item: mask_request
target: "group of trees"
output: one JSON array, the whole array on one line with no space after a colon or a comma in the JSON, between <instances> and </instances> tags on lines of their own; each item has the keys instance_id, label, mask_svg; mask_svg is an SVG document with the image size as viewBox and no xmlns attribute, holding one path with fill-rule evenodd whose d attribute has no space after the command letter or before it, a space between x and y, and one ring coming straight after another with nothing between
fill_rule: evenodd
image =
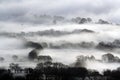
<instances>
[{"instance_id":1,"label":"group of trees","mask_svg":"<svg viewBox=\"0 0 120 80\"><path fill-rule=\"evenodd\" d=\"M105 62L109 63L114 62L120 62L120 61L119 57L112 55L114 54L108 53L103 55L102 56L102 61Z\"/></svg>"},{"instance_id":2,"label":"group of trees","mask_svg":"<svg viewBox=\"0 0 120 80\"><path fill-rule=\"evenodd\" d=\"M53 16L45 14L29 14L30 17L29 17L27 21L25 19L24 22L29 22L39 24L51 24L62 23L66 22L70 23L72 20L72 22L76 22L80 24L82 24L88 22L92 22L93 21L92 18L88 17L88 18L81 17L77 16L79 17L74 17L71 19L69 19L59 15ZM109 24L109 22L102 19L100 19L95 23L104 24ZM21 25L23 25L22 23ZM23 22L23 21L22 20L22 22Z\"/></svg>"},{"instance_id":3,"label":"group of trees","mask_svg":"<svg viewBox=\"0 0 120 80\"><path fill-rule=\"evenodd\" d=\"M77 18L72 18L72 20L71 21L79 24L90 23L92 22L92 19L91 18L87 18L75 17Z\"/></svg>"},{"instance_id":4,"label":"group of trees","mask_svg":"<svg viewBox=\"0 0 120 80\"><path fill-rule=\"evenodd\" d=\"M86 18L76 17L77 18L72 18L72 20L70 21L80 24L89 23L93 23L93 22L92 18L88 18L90 17ZM109 22L102 19L100 19L96 22L94 23L101 24L109 24Z\"/></svg>"},{"instance_id":5,"label":"group of trees","mask_svg":"<svg viewBox=\"0 0 120 80\"><path fill-rule=\"evenodd\" d=\"M120 69L119 68L115 70L107 70L103 72L103 76L105 76L109 79L107 80L120 80Z\"/></svg>"},{"instance_id":6,"label":"group of trees","mask_svg":"<svg viewBox=\"0 0 120 80\"><path fill-rule=\"evenodd\" d=\"M43 50L43 46L41 44L34 42L28 41L30 42L27 42L26 46L34 48L33 50L29 52L28 57L29 60L33 60L38 58L39 51Z\"/></svg>"},{"instance_id":7,"label":"group of trees","mask_svg":"<svg viewBox=\"0 0 120 80\"><path fill-rule=\"evenodd\" d=\"M51 43L49 43L49 47L52 48L60 49L67 48L93 48L95 46L94 42L83 42L85 41L78 43L76 43L66 42L65 41L59 44L55 43L57 44Z\"/></svg>"},{"instance_id":8,"label":"group of trees","mask_svg":"<svg viewBox=\"0 0 120 80\"><path fill-rule=\"evenodd\" d=\"M103 54L101 57L101 59L96 59L93 55L89 56L85 56L83 55L77 56L76 61L70 66L79 67L85 67L86 66L86 62L89 61L96 61L102 63L111 63L109 64L114 63L120 63L120 58L118 56L114 56L114 55L110 53L105 53L107 54Z\"/></svg>"},{"instance_id":9,"label":"group of trees","mask_svg":"<svg viewBox=\"0 0 120 80\"><path fill-rule=\"evenodd\" d=\"M35 35L42 36L60 36L73 34L86 33L96 33L92 30L86 29L76 29L72 31L63 31L51 29L49 30L40 31L32 32L23 32L17 33L13 33L9 32L11 33L8 32L0 33L1 36L12 37L16 38L19 37L33 36L37 36ZM29 44L32 42L28 42ZM26 46L30 46L28 45L26 44Z\"/></svg>"},{"instance_id":10,"label":"group of trees","mask_svg":"<svg viewBox=\"0 0 120 80\"><path fill-rule=\"evenodd\" d=\"M74 67L85 67L86 65L86 61L92 61L96 60L94 56L87 56L79 55L81 56L77 56L76 62L74 63Z\"/></svg>"},{"instance_id":11,"label":"group of trees","mask_svg":"<svg viewBox=\"0 0 120 80\"><path fill-rule=\"evenodd\" d=\"M97 46L98 49L105 49L112 50L116 48L120 48L120 40L115 40L112 42L99 42L99 44Z\"/></svg>"},{"instance_id":12,"label":"group of trees","mask_svg":"<svg viewBox=\"0 0 120 80\"><path fill-rule=\"evenodd\" d=\"M14 73L11 71L11 67L10 69L0 69L0 80L77 80L75 79L80 80L120 80L120 70L119 68L115 70L105 70L101 75L98 71L90 70L85 69L87 68L79 67L67 67L63 68L65 67L60 68L56 67L52 67L48 66L50 67L42 67L31 69L33 68L26 68L21 71L24 71L24 75L21 76L21 74L23 74L22 72ZM12 69L15 66L16 69L20 67L18 67L17 68L15 64L11 64Z\"/></svg>"},{"instance_id":13,"label":"group of trees","mask_svg":"<svg viewBox=\"0 0 120 80\"><path fill-rule=\"evenodd\" d=\"M88 17L87 18L81 17L77 16L79 17L74 17L71 19L66 19L65 17L61 16L52 16L44 14L45 15L31 15L32 19L28 19L32 22L42 24L47 24L47 23L51 24L64 23L66 22L69 23L71 22L80 24L89 23L93 23L93 21L92 18ZM96 22L94 22L94 23L101 24L109 24L109 22L102 19L100 19Z\"/></svg>"},{"instance_id":14,"label":"group of trees","mask_svg":"<svg viewBox=\"0 0 120 80\"><path fill-rule=\"evenodd\" d=\"M109 24L109 22L101 19L99 19L98 22L100 24Z\"/></svg>"},{"instance_id":15,"label":"group of trees","mask_svg":"<svg viewBox=\"0 0 120 80\"><path fill-rule=\"evenodd\" d=\"M31 42L27 42L26 46L29 47L37 48L42 49L45 47L55 48L72 48L70 47L74 48L78 47L77 48L81 47L86 48L90 48L94 47L98 49L105 50L112 50L118 48L120 48L120 40L117 40L117 39L111 42L103 42L103 41L98 43L96 46L94 42L86 42L76 43L72 43L64 42L60 44L56 44L48 43L50 44L44 43ZM81 30L76 30L70 33L84 32L94 33L93 32L93 31L85 29ZM42 46L43 44L44 46L44 47Z\"/></svg>"}]
</instances>

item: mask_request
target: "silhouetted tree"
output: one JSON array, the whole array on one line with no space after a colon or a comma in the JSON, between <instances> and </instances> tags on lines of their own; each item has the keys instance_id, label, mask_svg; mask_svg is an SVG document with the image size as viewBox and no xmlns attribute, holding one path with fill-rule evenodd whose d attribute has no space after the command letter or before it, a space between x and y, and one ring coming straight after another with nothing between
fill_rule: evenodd
<instances>
[{"instance_id":1,"label":"silhouetted tree","mask_svg":"<svg viewBox=\"0 0 120 80\"><path fill-rule=\"evenodd\" d=\"M31 60L37 59L38 55L37 49L32 50L28 55L28 58Z\"/></svg>"},{"instance_id":2,"label":"silhouetted tree","mask_svg":"<svg viewBox=\"0 0 120 80\"><path fill-rule=\"evenodd\" d=\"M86 18L82 18L80 22L78 23L81 24L87 23L87 19Z\"/></svg>"}]
</instances>

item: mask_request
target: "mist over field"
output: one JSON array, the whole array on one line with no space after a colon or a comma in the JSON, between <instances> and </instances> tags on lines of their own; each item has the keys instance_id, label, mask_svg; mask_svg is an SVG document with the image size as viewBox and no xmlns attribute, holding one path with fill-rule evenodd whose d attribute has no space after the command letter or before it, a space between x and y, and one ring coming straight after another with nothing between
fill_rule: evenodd
<instances>
[{"instance_id":1,"label":"mist over field","mask_svg":"<svg viewBox=\"0 0 120 80\"><path fill-rule=\"evenodd\" d=\"M66 66L73 67L77 68L84 67L91 70L96 70L100 72L104 72L103 71L108 69L113 70L119 68L120 68L120 12L120 0L84 0L0 0L0 69L5 68L9 68L11 63L18 64L23 68L30 68L28 67L35 68L40 63L44 63L49 62L53 63L52 65L55 63L63 64L65 68Z\"/></svg>"},{"instance_id":2,"label":"mist over field","mask_svg":"<svg viewBox=\"0 0 120 80\"><path fill-rule=\"evenodd\" d=\"M97 48L100 42L111 43L115 41L116 40L120 40L120 35L119 37L120 31L119 33L120 27L119 25L103 24L69 24L45 25L32 25L28 24L22 25L14 23L10 23L4 24L6 23L1 23L0 26L0 43L0 57L3 57L5 60L2 62L0 62L1 64L0 66L3 67L8 67L10 63L15 62L13 63L18 63L23 67L36 67L34 66L38 63L34 61L29 61L28 56L29 52L35 48L25 45L29 42L32 42L40 44L45 48L43 50L39 51L39 55L49 55L53 58L53 62L61 62L68 65L71 65L76 62L77 55L78 56L82 55L87 56L92 56L92 55L97 59L95 60L100 60L102 59L102 55L109 53L113 54L115 56L120 57L120 52L119 47L117 47L110 49L106 47L106 48L102 49ZM120 63L104 63L97 61L87 61L85 67L89 69L93 69L97 70L102 71L106 69L115 69L118 67L120 67ZM13 60L12 57L13 55L17 55L18 56L18 60ZM118 46L120 45L118 44L117 44ZM44 44L45 42L45 46Z\"/></svg>"}]
</instances>

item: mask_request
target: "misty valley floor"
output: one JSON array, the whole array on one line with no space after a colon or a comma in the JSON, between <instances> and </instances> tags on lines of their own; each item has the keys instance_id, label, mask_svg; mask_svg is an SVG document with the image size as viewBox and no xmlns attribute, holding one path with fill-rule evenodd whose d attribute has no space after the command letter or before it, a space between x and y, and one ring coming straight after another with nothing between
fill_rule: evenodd
<instances>
[{"instance_id":1,"label":"misty valley floor","mask_svg":"<svg viewBox=\"0 0 120 80\"><path fill-rule=\"evenodd\" d=\"M0 80L120 80L120 17L120 0L62 0L0 0Z\"/></svg>"},{"instance_id":2,"label":"misty valley floor","mask_svg":"<svg viewBox=\"0 0 120 80\"><path fill-rule=\"evenodd\" d=\"M11 63L18 64L23 70L26 68L31 68L33 72L26 75L33 75L30 77L34 77L34 72L36 73L35 69L37 64L39 64L39 62L35 60L33 61L29 60L29 56L28 56L31 51L35 50L36 46L40 46L40 45L44 48L40 50L38 50L38 56L49 56L52 58L52 62L55 63L55 62L62 63L70 67L73 71L77 69L75 65L78 61L79 65L83 65L80 67L85 67L86 70L96 70L100 72L95 72L95 76L96 74L98 75L93 77L95 78L97 77L101 78L97 80L118 80L113 78L114 76L111 77L110 73L107 77L105 73L103 76L103 72L108 69L111 71L111 74L113 74L115 69L117 75L119 72L118 68L120 67L120 49L119 51L120 45L120 38L119 33L120 27L116 25L104 24L80 24L82 25L75 24L55 25L24 25L24 27L20 25L16 24L8 24L4 24L4 27L1 26L0 35L0 66L1 68L5 68L7 70L0 70L3 71L8 72L7 68L8 70L9 68ZM56 80L57 77L62 77L57 80L65 80L67 76L60 75L60 76L53 74L54 75L47 75L53 73L49 72L51 73L45 73L37 72L39 76L40 74L42 79L43 80L44 73L47 76L49 76L49 80L50 80L51 76ZM91 74L88 76L88 73L84 75L84 78L82 77L76 76L77 74L73 77L71 77L67 80L71 80L77 78L78 78L82 80L86 80L85 78L88 77L92 77ZM109 59L107 61L103 59L103 55L107 55L108 56L104 59ZM14 28L14 30L8 30L8 27ZM63 68L63 71L65 71L69 68ZM56 68L51 68L49 69L56 70ZM31 80L32 78L30 79L24 79L27 80ZM64 73L57 73L59 74L63 74ZM68 75L65 73L68 76L72 75L70 74ZM11 72L10 74L15 74ZM108 76L109 76L110 79L108 79ZM22 73L20 70L20 74ZM59 69L57 69L58 71L59 72ZM61 72L61 67L60 70ZM34 79L37 80L39 79Z\"/></svg>"}]
</instances>

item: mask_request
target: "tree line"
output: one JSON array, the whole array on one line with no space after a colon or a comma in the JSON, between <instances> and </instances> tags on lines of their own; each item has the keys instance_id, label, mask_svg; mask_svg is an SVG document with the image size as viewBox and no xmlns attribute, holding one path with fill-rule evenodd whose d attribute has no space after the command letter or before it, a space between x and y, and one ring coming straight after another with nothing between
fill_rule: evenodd
<instances>
[{"instance_id":1,"label":"tree line","mask_svg":"<svg viewBox=\"0 0 120 80\"><path fill-rule=\"evenodd\" d=\"M37 68L32 69L34 68L27 68L23 69L18 66L20 65L11 64L11 68L7 69L2 69L1 67L0 72L0 80L120 80L120 68L119 68L115 70L105 70L102 74L97 71L91 70L89 70L83 67L53 67L49 66L45 67L37 67L38 65L35 67ZM14 67L16 68L13 68ZM14 71L15 70L17 71Z\"/></svg>"}]
</instances>

